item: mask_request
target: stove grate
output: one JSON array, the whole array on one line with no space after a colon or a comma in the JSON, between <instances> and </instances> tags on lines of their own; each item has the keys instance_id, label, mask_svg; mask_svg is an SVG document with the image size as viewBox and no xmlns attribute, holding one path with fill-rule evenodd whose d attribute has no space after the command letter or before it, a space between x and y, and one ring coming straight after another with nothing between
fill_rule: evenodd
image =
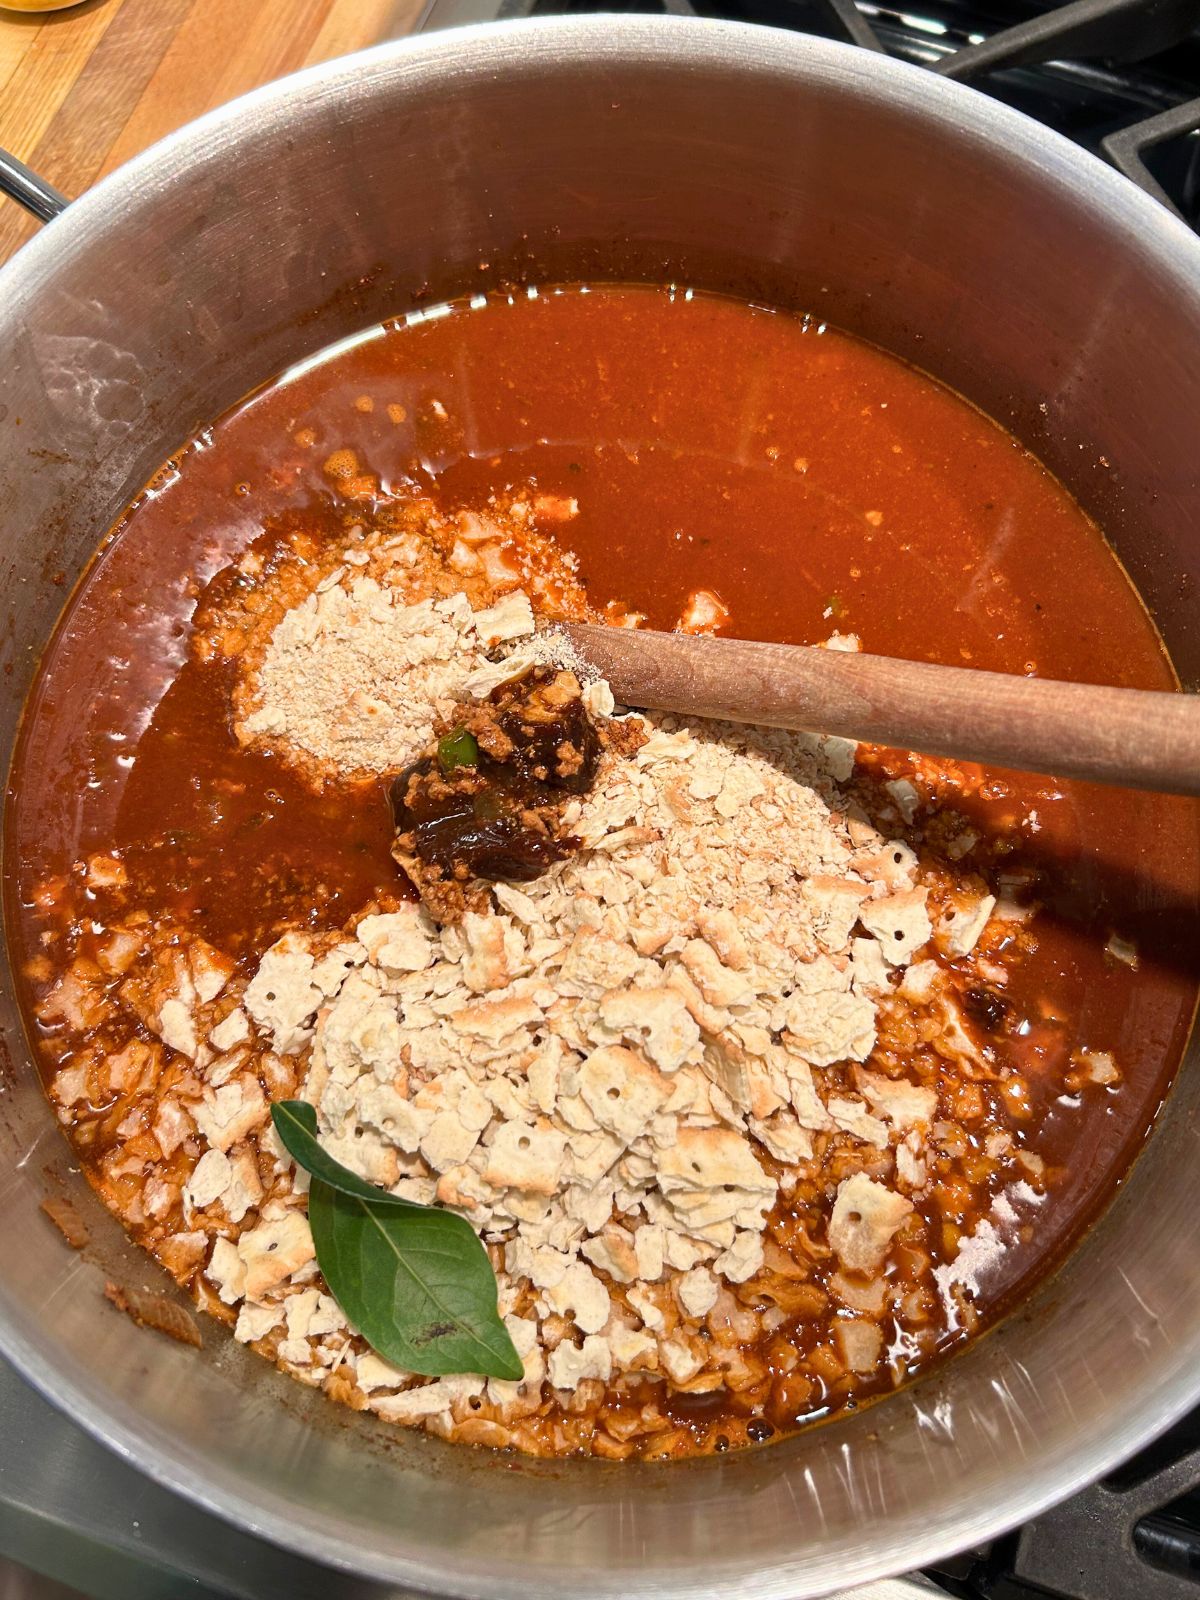
<instances>
[{"instance_id":1,"label":"stove grate","mask_svg":"<svg viewBox=\"0 0 1200 1600\"><path fill-rule=\"evenodd\" d=\"M1200 97L1166 110L1148 119L1110 134L1103 142L1104 152L1119 170L1162 203L1196 227L1200 218ZM1180 168L1179 156L1184 158L1175 187L1182 203L1178 205L1144 159L1148 153L1175 155L1175 167Z\"/></svg>"}]
</instances>

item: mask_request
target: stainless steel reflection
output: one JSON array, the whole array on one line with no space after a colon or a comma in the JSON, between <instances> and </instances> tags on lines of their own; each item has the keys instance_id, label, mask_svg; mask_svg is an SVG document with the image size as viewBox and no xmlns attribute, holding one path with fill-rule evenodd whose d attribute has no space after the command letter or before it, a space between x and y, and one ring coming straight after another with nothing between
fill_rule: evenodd
<instances>
[{"instance_id":1,"label":"stainless steel reflection","mask_svg":"<svg viewBox=\"0 0 1200 1600\"><path fill-rule=\"evenodd\" d=\"M313 350L414 302L517 278L665 277L813 310L925 366L1017 431L1104 521L1190 683L1200 676L1200 636L1187 598L1200 566L1200 246L1178 222L1076 149L961 87L850 48L725 23L605 17L477 29L368 53L265 89L174 136L75 203L0 274L0 578L6 600L0 706L6 741L63 596L55 574L77 575L112 516L173 447L259 380ZM152 1274L85 1194L96 1259L72 1257L35 1211L48 1167L82 1190L36 1083L7 988L3 1021L11 1063L0 1105L0 1347L46 1392L124 1456L232 1521L298 1550L411 1591L478 1596L708 1595L805 1597L910 1567L1013 1523L1091 1479L1200 1398L1200 1256L1194 1237L1199 1075L1186 1069L1147 1152L1104 1221L1030 1305L938 1374L860 1415L765 1451L670 1468L509 1462L378 1429L324 1405L210 1329L205 1357L133 1331L100 1302L103 1270L145 1283Z\"/></svg>"}]
</instances>

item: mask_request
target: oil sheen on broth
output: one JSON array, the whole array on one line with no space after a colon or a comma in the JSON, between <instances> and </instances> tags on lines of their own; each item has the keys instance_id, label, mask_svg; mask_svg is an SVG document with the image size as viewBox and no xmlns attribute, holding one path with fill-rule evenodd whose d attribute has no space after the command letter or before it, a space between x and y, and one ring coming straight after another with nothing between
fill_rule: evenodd
<instances>
[{"instance_id":1,"label":"oil sheen on broth","mask_svg":"<svg viewBox=\"0 0 1200 1600\"><path fill-rule=\"evenodd\" d=\"M1152 689L1173 688L1173 673L1139 600L1093 524L1014 439L937 383L870 346L815 322L699 294L631 287L569 288L493 296L410 317L329 352L253 395L178 454L131 507L68 607L31 700L9 799L9 927L25 977L23 997L47 1075L63 1064L71 1040L35 1015L58 967L87 944L88 915L104 896L79 866L94 852L120 854L133 903L229 952L245 975L284 928L334 929L398 887L385 785L330 784L317 794L271 754L239 745L230 733L231 666L189 655L193 611L253 541L266 552L297 527L319 539L343 529L346 507L322 463L349 449L389 496L432 495L444 506L480 505L508 487L578 502L578 513L554 535L573 554L592 605L618 602L669 629L698 588L720 595L729 635L803 644L852 633L873 653ZM898 752L860 750L867 778L947 781L956 807L989 843L986 871L1021 878L1041 908L1026 950L1001 987L970 992L973 1021L1018 1085L1008 1100L1026 1148L1044 1163L1044 1194L974 1289L972 1326L986 1325L1060 1255L1107 1199L1143 1139L1179 1057L1195 1001L1193 890L1200 862L1195 808L1187 801L929 762ZM662 1411L682 1441L669 1454L768 1438L886 1388L967 1336L961 1319L949 1318L935 1352L890 1333L898 1364L886 1382L789 1388L785 1376L750 1408L727 1392L665 1394ZM920 1207L949 1253L973 1221L935 1188ZM1080 1049L1114 1058L1120 1082L1080 1087L1071 1058ZM80 1147L93 1168L103 1145Z\"/></svg>"}]
</instances>

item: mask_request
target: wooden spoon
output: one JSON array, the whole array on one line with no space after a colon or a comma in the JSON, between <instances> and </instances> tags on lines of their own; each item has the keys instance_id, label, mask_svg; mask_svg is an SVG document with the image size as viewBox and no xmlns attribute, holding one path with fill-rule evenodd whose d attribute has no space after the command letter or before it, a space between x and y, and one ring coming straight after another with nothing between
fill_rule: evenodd
<instances>
[{"instance_id":1,"label":"wooden spoon","mask_svg":"<svg viewBox=\"0 0 1200 1600\"><path fill-rule=\"evenodd\" d=\"M987 764L1175 794L1200 795L1200 696L1069 683L907 661L817 647L795 646L570 623L562 629L581 656L610 682L616 700L628 706L827 734Z\"/></svg>"}]
</instances>

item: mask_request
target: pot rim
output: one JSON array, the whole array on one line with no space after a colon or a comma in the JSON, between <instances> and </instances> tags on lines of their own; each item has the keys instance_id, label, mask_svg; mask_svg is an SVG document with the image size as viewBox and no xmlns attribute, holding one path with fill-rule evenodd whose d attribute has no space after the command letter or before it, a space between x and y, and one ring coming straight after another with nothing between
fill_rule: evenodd
<instances>
[{"instance_id":1,"label":"pot rim","mask_svg":"<svg viewBox=\"0 0 1200 1600\"><path fill-rule=\"evenodd\" d=\"M365 75L425 63L444 71L460 60L482 65L543 52L557 60L668 63L682 72L699 63L795 73L798 82L823 80L934 122L946 138L1005 148L1013 162L1033 171L1044 188L1102 215L1112 234L1200 293L1200 242L1185 223L1095 156L976 90L911 64L853 46L747 23L671 16L593 14L480 24L389 42L300 71L236 98L164 138L91 187L0 269L0 293L13 305L35 294L61 248L98 226L117 226L124 201L169 188L176 174L197 162L224 159L256 122L283 119L294 101L316 94L335 95ZM335 1519L302 1521L282 1497L250 1483L237 1492L214 1482L202 1455L149 1424L135 1409L107 1399L96 1382L78 1377L68 1358L41 1347L0 1286L0 1351L33 1387L103 1444L154 1481L251 1534L343 1572L404 1585L406 1592L503 1600L529 1596L529 1584L514 1567L437 1563L366 1548L337 1529ZM926 1522L917 1533L863 1550L828 1578L831 1586L855 1585L922 1566L954 1549L991 1539L1083 1488L1162 1432L1200 1399L1200 1369L1176 1349L1173 1366L1072 1447L1070 1470L1055 1463L1024 1472L1001 1502ZM724 1568L714 1552L701 1582L670 1569L647 1570L658 1596L708 1595L722 1576L736 1577L741 1595L783 1600L814 1593L812 1567L799 1547L794 1558L753 1573ZM627 1576L593 1572L575 1586L581 1598L628 1594Z\"/></svg>"}]
</instances>

